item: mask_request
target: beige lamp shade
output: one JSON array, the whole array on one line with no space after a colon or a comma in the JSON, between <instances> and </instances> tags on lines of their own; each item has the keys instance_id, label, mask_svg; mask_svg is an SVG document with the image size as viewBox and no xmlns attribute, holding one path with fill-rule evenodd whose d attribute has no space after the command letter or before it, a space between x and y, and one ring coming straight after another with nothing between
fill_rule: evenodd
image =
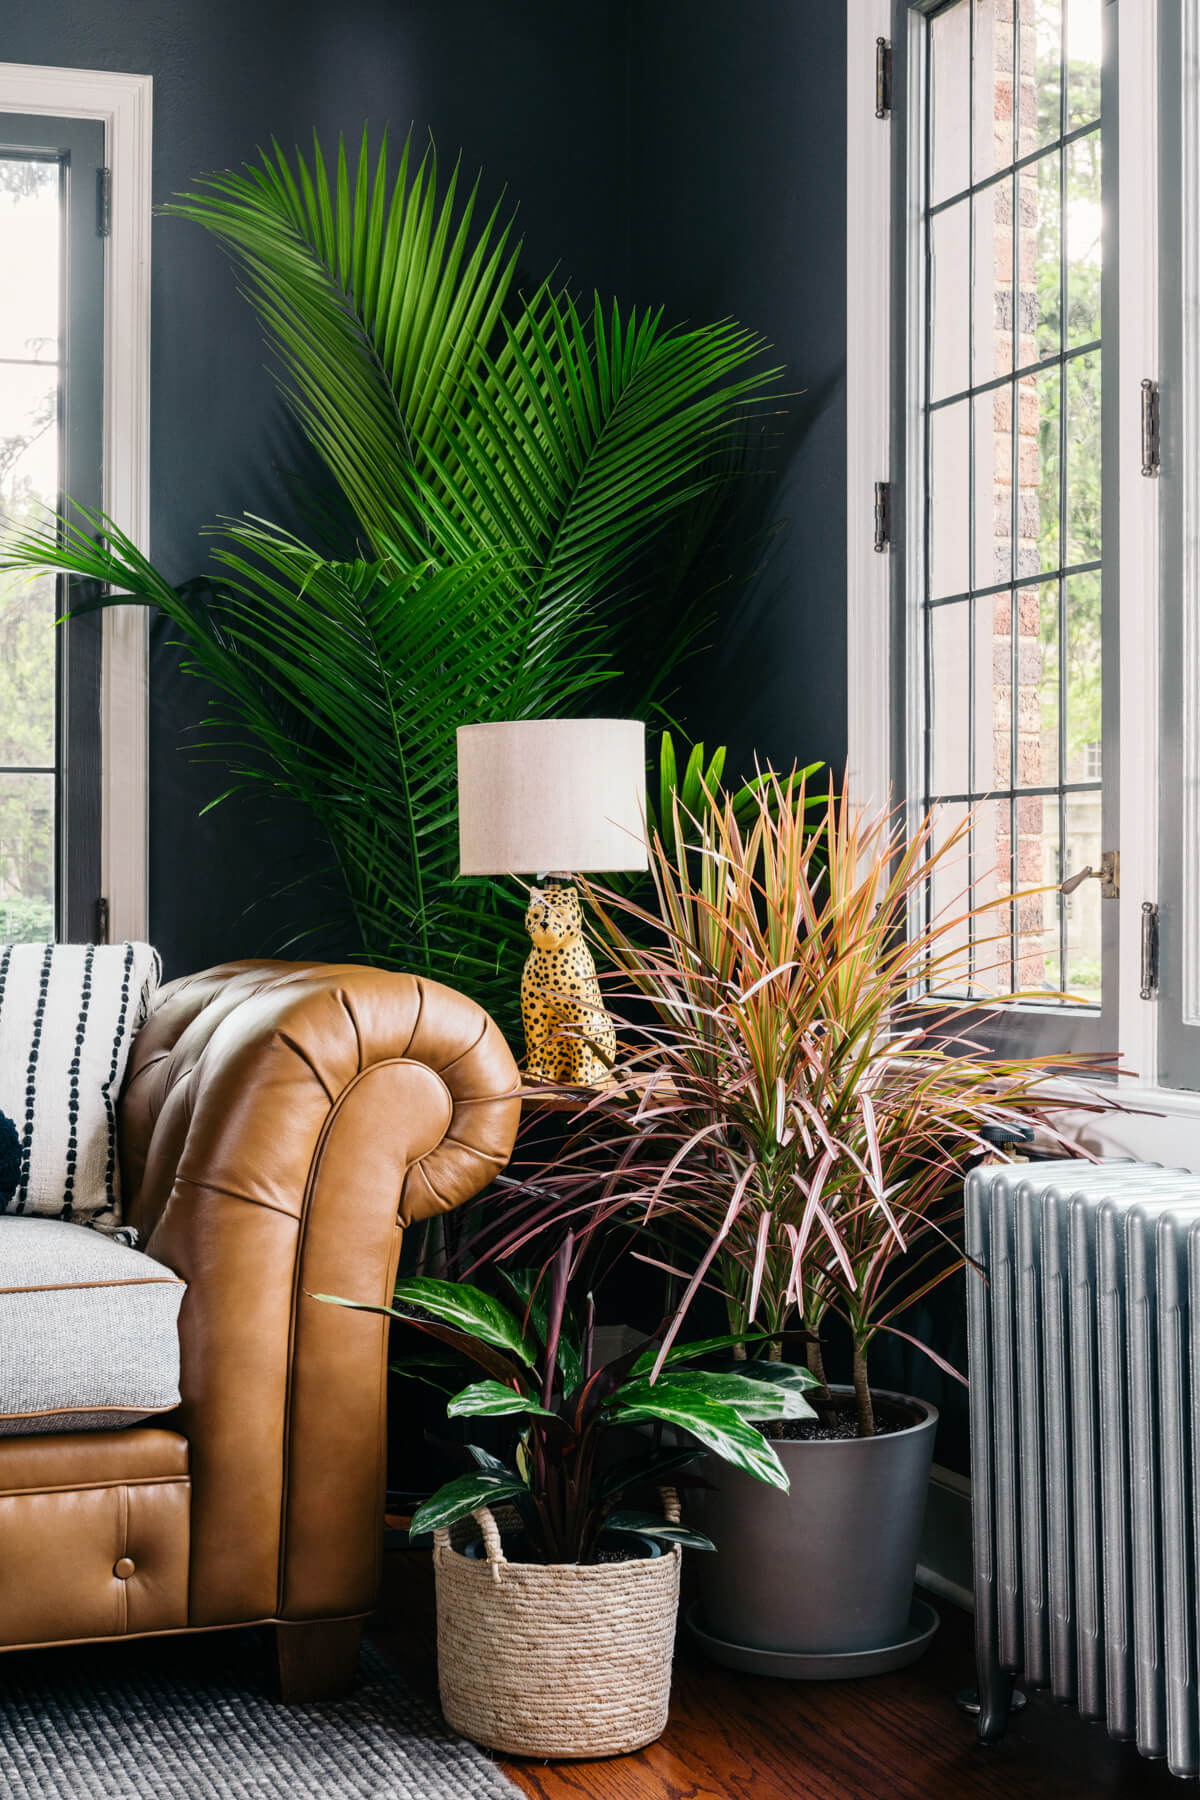
<instances>
[{"instance_id":1,"label":"beige lamp shade","mask_svg":"<svg viewBox=\"0 0 1200 1800\"><path fill-rule=\"evenodd\" d=\"M578 873L644 869L647 865L645 838L645 727L641 721L617 719L555 719L461 726L457 731L460 863L462 875Z\"/></svg>"}]
</instances>

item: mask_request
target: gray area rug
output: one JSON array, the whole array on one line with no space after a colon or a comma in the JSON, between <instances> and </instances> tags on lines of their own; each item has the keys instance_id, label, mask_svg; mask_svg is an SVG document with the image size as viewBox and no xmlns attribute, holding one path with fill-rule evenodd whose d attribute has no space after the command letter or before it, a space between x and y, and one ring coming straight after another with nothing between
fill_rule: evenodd
<instances>
[{"instance_id":1,"label":"gray area rug","mask_svg":"<svg viewBox=\"0 0 1200 1800\"><path fill-rule=\"evenodd\" d=\"M341 1701L286 1708L270 1696L270 1640L260 1633L223 1634L0 1656L0 1794L7 1800L312 1800L509 1800L520 1792L481 1751L451 1734L443 1720L412 1694L373 1650L364 1648L355 1690Z\"/></svg>"}]
</instances>

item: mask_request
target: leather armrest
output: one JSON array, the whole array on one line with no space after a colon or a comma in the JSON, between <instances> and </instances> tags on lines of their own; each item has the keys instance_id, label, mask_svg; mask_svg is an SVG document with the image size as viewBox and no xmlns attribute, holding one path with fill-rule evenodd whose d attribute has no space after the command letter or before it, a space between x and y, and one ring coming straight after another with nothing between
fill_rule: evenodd
<instances>
[{"instance_id":1,"label":"leather armrest","mask_svg":"<svg viewBox=\"0 0 1200 1800\"><path fill-rule=\"evenodd\" d=\"M120 1136L127 1220L140 1230L144 1247L189 1282L180 1317L182 1359L179 1427L189 1439L193 1490L190 1622L208 1625L253 1617L337 1617L370 1608L377 1581L385 1441L386 1321L312 1300L319 1291L379 1304L390 1296L403 1224L453 1207L477 1192L508 1161L519 1118L517 1067L496 1026L474 1002L429 980L360 967L244 962L168 985L135 1041L121 1106Z\"/></svg>"}]
</instances>

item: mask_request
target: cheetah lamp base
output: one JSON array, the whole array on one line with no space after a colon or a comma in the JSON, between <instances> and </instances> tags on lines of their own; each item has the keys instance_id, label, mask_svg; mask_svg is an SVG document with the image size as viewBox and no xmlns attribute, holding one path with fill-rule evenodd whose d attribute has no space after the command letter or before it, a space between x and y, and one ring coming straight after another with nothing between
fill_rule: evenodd
<instances>
[{"instance_id":1,"label":"cheetah lamp base","mask_svg":"<svg viewBox=\"0 0 1200 1800\"><path fill-rule=\"evenodd\" d=\"M526 1076L529 1081L595 1087L608 1084L616 1054L616 1034L612 1020L604 1007L593 958L583 936L582 907L578 891L569 881L550 876L541 887L531 888L525 923L533 945L522 975L521 1000L526 1049Z\"/></svg>"}]
</instances>

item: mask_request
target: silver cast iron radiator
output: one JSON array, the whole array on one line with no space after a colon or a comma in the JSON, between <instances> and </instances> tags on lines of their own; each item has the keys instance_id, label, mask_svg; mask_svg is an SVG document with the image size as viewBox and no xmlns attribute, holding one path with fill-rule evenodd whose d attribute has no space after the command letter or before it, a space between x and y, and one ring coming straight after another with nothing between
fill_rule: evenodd
<instances>
[{"instance_id":1,"label":"silver cast iron radiator","mask_svg":"<svg viewBox=\"0 0 1200 1800\"><path fill-rule=\"evenodd\" d=\"M1183 1777L1200 1775L1197 1595L1200 1590L1200 1178L1150 1164L1070 1161L978 1167L966 1180L966 1250L977 1268L968 1272L974 1567L980 1737L991 1742L1005 1727L1015 1672L1081 1711Z\"/></svg>"}]
</instances>

